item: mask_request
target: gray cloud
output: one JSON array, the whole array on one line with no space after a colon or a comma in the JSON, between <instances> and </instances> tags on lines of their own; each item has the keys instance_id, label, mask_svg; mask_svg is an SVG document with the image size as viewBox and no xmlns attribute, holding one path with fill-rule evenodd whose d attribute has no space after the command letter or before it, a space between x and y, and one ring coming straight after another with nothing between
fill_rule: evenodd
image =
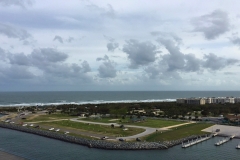
<instances>
[{"instance_id":1,"label":"gray cloud","mask_svg":"<svg viewBox=\"0 0 240 160\"><path fill-rule=\"evenodd\" d=\"M150 65L145 68L144 70L149 77L153 79L159 78L162 79L166 79L166 75L170 78L177 79L181 79L181 77L178 73L196 72L200 73L205 69L215 70L219 70L229 66L234 65L240 61L235 59L229 58L219 57L213 53L205 54L203 59L198 58L193 54L183 54L180 50L178 46L173 40L169 39L162 38L158 38L157 41L165 47L169 53L161 56L161 60L159 60L157 64Z\"/></svg>"},{"instance_id":2,"label":"gray cloud","mask_svg":"<svg viewBox=\"0 0 240 160\"><path fill-rule=\"evenodd\" d=\"M196 57L194 54L186 54L184 58L185 58L185 63L184 70L188 72L195 72L200 70L201 66L202 60L201 60L197 58Z\"/></svg>"},{"instance_id":3,"label":"gray cloud","mask_svg":"<svg viewBox=\"0 0 240 160\"><path fill-rule=\"evenodd\" d=\"M12 65L8 68L4 68L4 70L2 70L2 74L4 74L4 76L8 79L15 79L13 80L17 79L19 80L20 79L30 79L35 78L35 75L29 71L27 67L26 66Z\"/></svg>"},{"instance_id":4,"label":"gray cloud","mask_svg":"<svg viewBox=\"0 0 240 160\"><path fill-rule=\"evenodd\" d=\"M169 54L166 54L162 56L162 63L164 63L168 66L168 70L171 71L181 69L179 70L184 69L185 60L184 62L185 55L179 51L178 45L177 47L172 40L162 38L158 38L157 41L163 45L169 52Z\"/></svg>"},{"instance_id":5,"label":"gray cloud","mask_svg":"<svg viewBox=\"0 0 240 160\"><path fill-rule=\"evenodd\" d=\"M24 54L22 53L18 53L20 54L8 54L8 57L10 64L16 65L27 66L31 65L31 64L28 57Z\"/></svg>"},{"instance_id":6,"label":"gray cloud","mask_svg":"<svg viewBox=\"0 0 240 160\"><path fill-rule=\"evenodd\" d=\"M139 42L136 40L131 39L131 40L126 41L126 44L124 45L122 50L128 55L128 59L129 58L131 63L129 67L132 68L137 68L140 66L148 65L149 64L152 62L154 62L156 58L157 48L155 45L150 42Z\"/></svg>"},{"instance_id":7,"label":"gray cloud","mask_svg":"<svg viewBox=\"0 0 240 160\"><path fill-rule=\"evenodd\" d=\"M0 4L4 6L19 6L23 8L26 8L26 6L31 6L32 5L34 1L32 0L0 0Z\"/></svg>"},{"instance_id":8,"label":"gray cloud","mask_svg":"<svg viewBox=\"0 0 240 160\"><path fill-rule=\"evenodd\" d=\"M65 61L68 57L68 55L64 53L60 52L55 49L51 48L41 48L39 49L34 49L30 56L30 59L33 63L38 64L40 63L45 65L47 64L61 62Z\"/></svg>"},{"instance_id":9,"label":"gray cloud","mask_svg":"<svg viewBox=\"0 0 240 160\"><path fill-rule=\"evenodd\" d=\"M90 5L86 5L86 6L89 10L94 12L98 12L101 16L109 18L115 18L116 14L115 10L113 8L110 4L107 4L107 7L105 8L100 7L94 4L88 4Z\"/></svg>"},{"instance_id":10,"label":"gray cloud","mask_svg":"<svg viewBox=\"0 0 240 160\"><path fill-rule=\"evenodd\" d=\"M230 41L234 44L240 47L240 38L238 36L234 35L234 36L230 38Z\"/></svg>"},{"instance_id":11,"label":"gray cloud","mask_svg":"<svg viewBox=\"0 0 240 160\"><path fill-rule=\"evenodd\" d=\"M1 59L0 60L5 61L7 56L6 52L1 48L0 49L0 55Z\"/></svg>"},{"instance_id":12,"label":"gray cloud","mask_svg":"<svg viewBox=\"0 0 240 160\"><path fill-rule=\"evenodd\" d=\"M215 11L209 14L198 17L192 19L191 22L194 27L194 32L202 32L204 35L206 39L210 40L214 39L228 31L229 31L230 25L228 15L226 12L219 10L215 10Z\"/></svg>"},{"instance_id":13,"label":"gray cloud","mask_svg":"<svg viewBox=\"0 0 240 160\"><path fill-rule=\"evenodd\" d=\"M65 63L66 59L68 58L67 54L63 53L51 48L46 48L34 49L31 54L26 55L22 53L7 53L0 48L0 55L3 55L5 58L5 62L9 63L6 67L6 65L0 69L0 76L5 78L5 80L10 79L36 79L38 74L38 80L51 80L55 79L56 81L60 81L64 80L73 81L73 80L91 82L91 77L86 74L91 71L91 69L87 61L83 61L80 65L75 63L71 64ZM58 76L62 78L62 79L56 79ZM33 70L36 71L36 75L34 74Z\"/></svg>"},{"instance_id":14,"label":"gray cloud","mask_svg":"<svg viewBox=\"0 0 240 160\"><path fill-rule=\"evenodd\" d=\"M99 66L98 71L99 72L98 76L101 78L112 78L116 77L117 73L117 72L114 66L114 62L110 60L108 56L106 55L105 54L104 58L97 58L97 61L103 61L103 63Z\"/></svg>"},{"instance_id":15,"label":"gray cloud","mask_svg":"<svg viewBox=\"0 0 240 160\"><path fill-rule=\"evenodd\" d=\"M153 31L149 33L153 36L162 37L164 37L166 39L167 38L172 39L179 44L182 44L182 39L175 34L173 33L163 32L157 31Z\"/></svg>"},{"instance_id":16,"label":"gray cloud","mask_svg":"<svg viewBox=\"0 0 240 160\"><path fill-rule=\"evenodd\" d=\"M4 24L0 23L0 34L2 34L8 37L9 38L16 38L20 40L24 40L32 36L26 31L25 30L16 28L9 25Z\"/></svg>"},{"instance_id":17,"label":"gray cloud","mask_svg":"<svg viewBox=\"0 0 240 160\"><path fill-rule=\"evenodd\" d=\"M107 45L108 51L113 52L114 52L115 49L119 47L119 44L117 43L109 42Z\"/></svg>"},{"instance_id":18,"label":"gray cloud","mask_svg":"<svg viewBox=\"0 0 240 160\"><path fill-rule=\"evenodd\" d=\"M232 72L224 72L225 75L238 75L236 73Z\"/></svg>"},{"instance_id":19,"label":"gray cloud","mask_svg":"<svg viewBox=\"0 0 240 160\"><path fill-rule=\"evenodd\" d=\"M84 73L90 72L91 70L90 66L87 61L83 61L82 64L82 68L81 68Z\"/></svg>"},{"instance_id":20,"label":"gray cloud","mask_svg":"<svg viewBox=\"0 0 240 160\"><path fill-rule=\"evenodd\" d=\"M57 41L61 43L63 43L63 40L61 36L56 35L53 40L53 41Z\"/></svg>"},{"instance_id":21,"label":"gray cloud","mask_svg":"<svg viewBox=\"0 0 240 160\"><path fill-rule=\"evenodd\" d=\"M204 56L204 60L205 60L203 63L203 67L213 70L218 70L226 67L232 65L236 64L236 63L240 61L238 60L229 58L229 59L221 57L219 57L216 55L212 53L207 54L209 55L205 54Z\"/></svg>"},{"instance_id":22,"label":"gray cloud","mask_svg":"<svg viewBox=\"0 0 240 160\"><path fill-rule=\"evenodd\" d=\"M74 42L74 38L73 37L69 37L67 40L67 42L71 43L73 40Z\"/></svg>"}]
</instances>

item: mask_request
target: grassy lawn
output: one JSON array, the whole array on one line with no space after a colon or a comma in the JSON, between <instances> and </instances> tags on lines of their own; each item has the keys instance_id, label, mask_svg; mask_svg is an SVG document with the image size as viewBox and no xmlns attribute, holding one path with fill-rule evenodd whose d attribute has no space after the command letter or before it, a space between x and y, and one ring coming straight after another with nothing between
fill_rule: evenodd
<instances>
[{"instance_id":1,"label":"grassy lawn","mask_svg":"<svg viewBox=\"0 0 240 160\"><path fill-rule=\"evenodd\" d=\"M143 126L156 128L160 128L169 126L181 124L186 122L179 121L169 120L152 119L147 119L146 121L138 122L130 122L130 120L129 118L123 119L119 118L119 120L114 121L110 121L115 118L103 118L99 119L89 118L83 118L78 120L82 120L94 122L111 123L117 123L129 125Z\"/></svg>"},{"instance_id":2,"label":"grassy lawn","mask_svg":"<svg viewBox=\"0 0 240 160\"><path fill-rule=\"evenodd\" d=\"M34 113L32 116L27 118L24 120L22 121L27 122L41 121L45 121L57 119L65 119L76 118L76 116L70 116L67 114L52 114L40 115L36 116Z\"/></svg>"},{"instance_id":3,"label":"grassy lawn","mask_svg":"<svg viewBox=\"0 0 240 160\"><path fill-rule=\"evenodd\" d=\"M138 122L134 122L124 123L126 124L139 126L143 126L157 128L167 127L169 126L176 125L184 123L187 123L185 122L180 121L168 120L152 119L147 119L146 121Z\"/></svg>"},{"instance_id":4,"label":"grassy lawn","mask_svg":"<svg viewBox=\"0 0 240 160\"><path fill-rule=\"evenodd\" d=\"M138 128L128 128L128 130L124 131L123 129L118 127L113 128L112 129L110 125L108 126L104 125L90 124L77 122L73 122L68 120L62 120L64 121L47 122L43 122L38 124L42 124L50 126L55 128L60 127L64 127L68 128L79 129L82 131L88 131L92 132L99 133L110 136L129 136L137 134L142 132L146 130Z\"/></svg>"},{"instance_id":5,"label":"grassy lawn","mask_svg":"<svg viewBox=\"0 0 240 160\"><path fill-rule=\"evenodd\" d=\"M170 140L174 140L186 137L192 135L199 135L206 134L206 132L202 132L201 130L211 126L214 124L200 123L196 123L194 124L189 124L184 126L178 127L169 131L166 131L161 133L160 131L150 135L146 137L145 138L146 141L161 141Z\"/></svg>"}]
</instances>

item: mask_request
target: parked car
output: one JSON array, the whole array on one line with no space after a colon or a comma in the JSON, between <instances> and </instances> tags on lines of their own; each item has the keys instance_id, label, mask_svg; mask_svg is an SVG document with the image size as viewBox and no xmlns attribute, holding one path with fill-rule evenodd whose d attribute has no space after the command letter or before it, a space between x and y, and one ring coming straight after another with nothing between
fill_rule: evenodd
<instances>
[{"instance_id":1,"label":"parked car","mask_svg":"<svg viewBox=\"0 0 240 160\"><path fill-rule=\"evenodd\" d=\"M119 141L124 141L124 139L123 138L119 138Z\"/></svg>"},{"instance_id":2,"label":"parked car","mask_svg":"<svg viewBox=\"0 0 240 160\"><path fill-rule=\"evenodd\" d=\"M110 138L106 136L105 136L100 139L103 140Z\"/></svg>"}]
</instances>

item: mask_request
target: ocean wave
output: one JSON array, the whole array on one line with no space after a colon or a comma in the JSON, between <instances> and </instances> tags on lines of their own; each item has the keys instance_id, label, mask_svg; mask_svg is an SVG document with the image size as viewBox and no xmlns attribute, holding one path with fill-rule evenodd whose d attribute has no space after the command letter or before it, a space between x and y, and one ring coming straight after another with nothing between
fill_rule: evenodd
<instances>
[{"instance_id":1,"label":"ocean wave","mask_svg":"<svg viewBox=\"0 0 240 160\"><path fill-rule=\"evenodd\" d=\"M118 100L114 101L98 100L87 101L73 102L67 102L66 100L62 100L57 102L53 102L49 103L50 102L40 103L23 103L13 104L15 103L9 104L0 104L0 107L14 107L31 106L41 106L60 105L64 105L72 104L76 105L93 104L98 104L115 103L143 103L160 102L173 102L177 100L175 99L149 99L147 100Z\"/></svg>"}]
</instances>

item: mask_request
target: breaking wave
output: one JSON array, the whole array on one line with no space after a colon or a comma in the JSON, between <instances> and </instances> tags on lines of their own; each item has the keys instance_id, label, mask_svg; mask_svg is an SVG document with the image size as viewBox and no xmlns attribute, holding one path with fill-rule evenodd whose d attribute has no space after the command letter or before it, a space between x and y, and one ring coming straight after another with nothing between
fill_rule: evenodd
<instances>
[{"instance_id":1,"label":"breaking wave","mask_svg":"<svg viewBox=\"0 0 240 160\"><path fill-rule=\"evenodd\" d=\"M98 100L88 101L70 102L65 101L67 100L63 100L56 102L52 102L38 103L40 102L32 103L20 103L4 104L0 104L0 107L13 107L30 106L43 106L58 105L62 105L73 104L77 105L92 104L98 104L115 103L143 103L160 102L173 102L177 100L175 99L149 99L147 100L120 100L114 101Z\"/></svg>"}]
</instances>

